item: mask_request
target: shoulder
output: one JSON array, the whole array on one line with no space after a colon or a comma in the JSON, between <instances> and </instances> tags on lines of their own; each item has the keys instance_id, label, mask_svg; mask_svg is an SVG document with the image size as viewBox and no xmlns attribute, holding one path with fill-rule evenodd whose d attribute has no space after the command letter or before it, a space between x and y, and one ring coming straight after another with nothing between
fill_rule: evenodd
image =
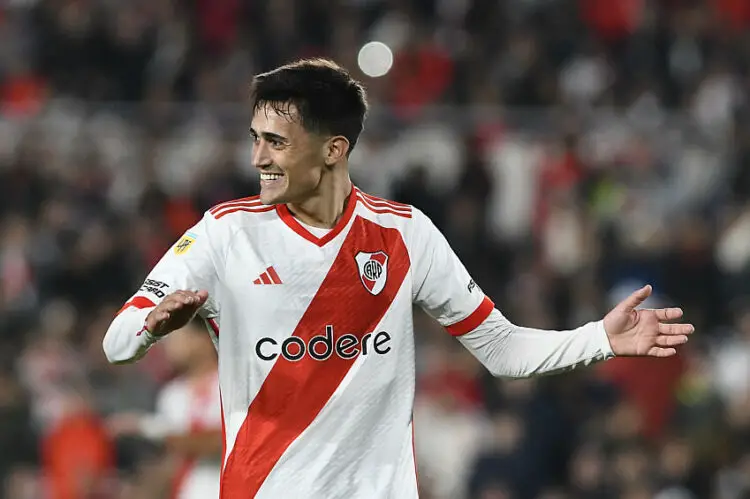
<instances>
[{"instance_id":1,"label":"shoulder","mask_svg":"<svg viewBox=\"0 0 750 499\"><path fill-rule=\"evenodd\" d=\"M207 210L203 217L206 224L225 230L230 230L239 226L261 222L273 217L275 210L275 206L262 204L259 196L252 196L228 201L220 203Z\"/></svg>"},{"instance_id":2,"label":"shoulder","mask_svg":"<svg viewBox=\"0 0 750 499\"><path fill-rule=\"evenodd\" d=\"M210 208L207 212L214 220L219 220L233 214L242 214L246 213L250 214L265 213L273 210L274 206L262 204L258 195L254 196L236 199L220 203Z\"/></svg>"},{"instance_id":3,"label":"shoulder","mask_svg":"<svg viewBox=\"0 0 750 499\"><path fill-rule=\"evenodd\" d=\"M375 196L356 190L359 214L382 226L398 228L405 237L408 245L416 239L430 239L437 229L429 217L419 209L411 205L398 202Z\"/></svg>"},{"instance_id":4,"label":"shoulder","mask_svg":"<svg viewBox=\"0 0 750 499\"><path fill-rule=\"evenodd\" d=\"M376 215L384 215L390 217L395 217L403 219L411 219L415 210L413 206L379 197L368 194L356 188L355 193L357 197L357 202L363 209L365 213Z\"/></svg>"}]
</instances>

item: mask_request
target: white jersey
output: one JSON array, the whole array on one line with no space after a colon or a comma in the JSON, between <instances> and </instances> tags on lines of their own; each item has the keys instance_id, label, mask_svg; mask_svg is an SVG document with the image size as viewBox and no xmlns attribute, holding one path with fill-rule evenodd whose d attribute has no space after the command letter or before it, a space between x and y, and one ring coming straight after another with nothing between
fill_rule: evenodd
<instances>
[{"instance_id":1,"label":"white jersey","mask_svg":"<svg viewBox=\"0 0 750 499\"><path fill-rule=\"evenodd\" d=\"M157 403L157 411L153 420L146 423L151 427L144 428L147 432L156 430L157 436L182 435L195 432L214 431L222 429L222 418L219 391L218 374L214 373L198 383L182 378L171 381L160 391ZM195 460L187 459L182 462L173 480L171 494L171 499L218 499L221 464L220 458Z\"/></svg>"},{"instance_id":2,"label":"white jersey","mask_svg":"<svg viewBox=\"0 0 750 499\"><path fill-rule=\"evenodd\" d=\"M425 215L411 206L375 198L354 188L344 213L335 228L320 238L304 228L284 205L264 206L257 197L219 204L179 240L150 273L143 287L123 308L110 327L103 345L111 362L129 362L142 356L150 345L149 334L141 334L147 313L162 297L178 289L207 290L210 297L201 313L210 325L219 356L219 372L225 427L225 450L221 481L221 498L351 499L366 498L410 499L418 497L413 444L412 412L415 388L415 355L412 316L414 303L423 308L466 345L494 374L524 376L590 362L612 355L600 322L574 331L551 333L519 328L509 323L475 284L442 235Z\"/></svg>"}]
</instances>

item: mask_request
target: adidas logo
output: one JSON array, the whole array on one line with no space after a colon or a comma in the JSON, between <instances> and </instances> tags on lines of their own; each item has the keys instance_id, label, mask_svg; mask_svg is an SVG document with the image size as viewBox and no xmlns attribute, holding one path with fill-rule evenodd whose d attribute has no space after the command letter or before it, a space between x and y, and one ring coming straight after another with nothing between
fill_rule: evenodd
<instances>
[{"instance_id":1,"label":"adidas logo","mask_svg":"<svg viewBox=\"0 0 750 499\"><path fill-rule=\"evenodd\" d=\"M282 284L282 282L274 268L270 266L261 274L259 278L253 281L253 284L257 285L261 285Z\"/></svg>"}]
</instances>

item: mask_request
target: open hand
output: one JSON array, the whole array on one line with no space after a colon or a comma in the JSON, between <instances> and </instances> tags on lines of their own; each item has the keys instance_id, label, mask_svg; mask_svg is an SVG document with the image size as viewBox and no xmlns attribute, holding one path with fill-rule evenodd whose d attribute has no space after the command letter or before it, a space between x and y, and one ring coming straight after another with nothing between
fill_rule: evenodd
<instances>
[{"instance_id":1,"label":"open hand","mask_svg":"<svg viewBox=\"0 0 750 499\"><path fill-rule=\"evenodd\" d=\"M194 292L185 290L178 290L166 296L148 315L145 326L148 331L155 336L162 336L181 328L188 324L193 318L202 305L203 306L208 298L208 291L202 291Z\"/></svg>"},{"instance_id":2,"label":"open hand","mask_svg":"<svg viewBox=\"0 0 750 499\"><path fill-rule=\"evenodd\" d=\"M619 356L639 356L668 357L677 354L676 347L687 342L689 336L694 330L693 324L667 323L676 320L682 317L683 311L679 308L645 309L635 309L652 294L652 288L649 284L633 293L612 309L604 318L604 326L614 353Z\"/></svg>"}]
</instances>

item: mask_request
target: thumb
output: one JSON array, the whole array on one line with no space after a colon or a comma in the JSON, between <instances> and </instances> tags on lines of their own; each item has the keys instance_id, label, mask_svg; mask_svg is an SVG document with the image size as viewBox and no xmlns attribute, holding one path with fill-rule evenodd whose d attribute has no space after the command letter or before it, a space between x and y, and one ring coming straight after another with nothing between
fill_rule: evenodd
<instances>
[{"instance_id":1,"label":"thumb","mask_svg":"<svg viewBox=\"0 0 750 499\"><path fill-rule=\"evenodd\" d=\"M651 285L645 285L645 286L635 291L631 295L621 302L620 306L627 312L631 312L647 299L651 295L652 291Z\"/></svg>"}]
</instances>

